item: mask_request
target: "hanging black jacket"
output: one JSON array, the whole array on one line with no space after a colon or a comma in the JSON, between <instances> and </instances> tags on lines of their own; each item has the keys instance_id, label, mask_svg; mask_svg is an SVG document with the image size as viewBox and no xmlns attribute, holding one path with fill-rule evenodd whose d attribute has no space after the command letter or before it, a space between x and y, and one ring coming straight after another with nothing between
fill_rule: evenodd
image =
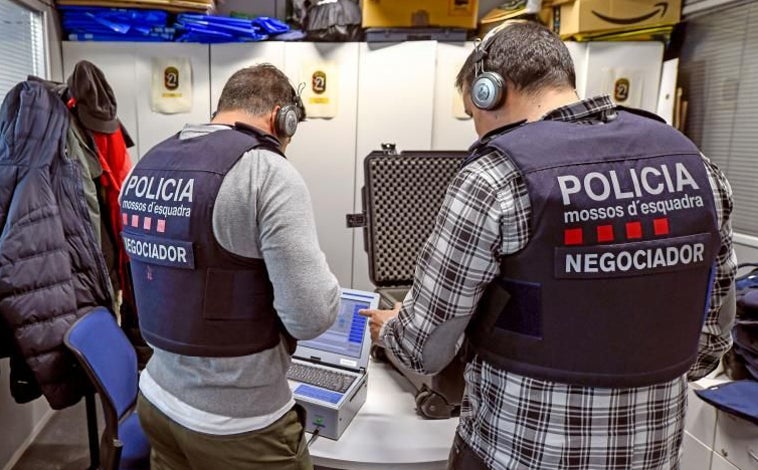
<instances>
[{"instance_id":1,"label":"hanging black jacket","mask_svg":"<svg viewBox=\"0 0 758 470\"><path fill-rule=\"evenodd\" d=\"M75 403L82 397L85 381L73 358L65 349L62 340L67 329L79 318L96 306L113 307L106 267L96 244L82 186L80 163L66 155L66 135L69 124L68 110L60 98L39 83L28 81L19 84L7 94L0 110L0 267L0 325L12 339L10 345L11 363L18 365L11 373L11 390L17 402L25 402L44 394L53 409L60 409Z\"/></svg>"}]
</instances>

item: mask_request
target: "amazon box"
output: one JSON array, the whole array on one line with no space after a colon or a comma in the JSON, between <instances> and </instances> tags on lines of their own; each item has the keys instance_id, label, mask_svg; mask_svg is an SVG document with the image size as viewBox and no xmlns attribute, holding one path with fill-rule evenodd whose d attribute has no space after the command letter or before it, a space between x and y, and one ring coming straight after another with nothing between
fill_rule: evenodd
<instances>
[{"instance_id":1,"label":"amazon box","mask_svg":"<svg viewBox=\"0 0 758 470\"><path fill-rule=\"evenodd\" d=\"M675 24L679 22L681 15L681 0L552 0L552 29L564 38L580 33L617 30L632 30L646 27Z\"/></svg>"},{"instance_id":2,"label":"amazon box","mask_svg":"<svg viewBox=\"0 0 758 470\"><path fill-rule=\"evenodd\" d=\"M450 27L470 29L475 29L477 24L478 0L362 0L362 27L367 28L412 27Z\"/></svg>"}]
</instances>

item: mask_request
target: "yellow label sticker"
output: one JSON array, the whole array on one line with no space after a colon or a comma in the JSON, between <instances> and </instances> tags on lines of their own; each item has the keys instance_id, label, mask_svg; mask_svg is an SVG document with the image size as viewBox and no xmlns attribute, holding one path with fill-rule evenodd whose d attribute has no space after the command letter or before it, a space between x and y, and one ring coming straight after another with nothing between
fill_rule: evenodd
<instances>
[{"instance_id":1,"label":"yellow label sticker","mask_svg":"<svg viewBox=\"0 0 758 470\"><path fill-rule=\"evenodd\" d=\"M615 81L614 87L614 98L616 102L621 103L625 102L629 98L630 90L630 80L626 78L620 78Z\"/></svg>"},{"instance_id":2,"label":"yellow label sticker","mask_svg":"<svg viewBox=\"0 0 758 470\"><path fill-rule=\"evenodd\" d=\"M176 67L170 66L164 70L164 85L166 89L171 90L176 90L179 86L179 71Z\"/></svg>"},{"instance_id":3,"label":"yellow label sticker","mask_svg":"<svg viewBox=\"0 0 758 470\"><path fill-rule=\"evenodd\" d=\"M311 86L312 84L312 91L316 94L322 94L326 91L327 87L327 76L325 72L321 70L316 70L312 75Z\"/></svg>"}]
</instances>

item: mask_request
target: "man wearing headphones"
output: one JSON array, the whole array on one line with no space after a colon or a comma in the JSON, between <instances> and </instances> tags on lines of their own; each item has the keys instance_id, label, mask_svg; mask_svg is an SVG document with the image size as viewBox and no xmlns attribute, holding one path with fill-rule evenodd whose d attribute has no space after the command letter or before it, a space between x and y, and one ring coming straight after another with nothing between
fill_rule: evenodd
<instances>
[{"instance_id":1,"label":"man wearing headphones","mask_svg":"<svg viewBox=\"0 0 758 470\"><path fill-rule=\"evenodd\" d=\"M212 123L188 127L154 147L139 161L125 183L121 196L124 246L129 255L142 335L155 351L140 377L139 418L152 446L151 463L153 470L265 469L296 470L312 468L304 436L304 410L295 404L285 375L297 340L315 338L334 322L339 306L339 286L318 244L309 193L302 179L282 153L305 115L301 101L285 75L272 65L262 64L237 71L225 84Z\"/></svg>"},{"instance_id":2,"label":"man wearing headphones","mask_svg":"<svg viewBox=\"0 0 758 470\"><path fill-rule=\"evenodd\" d=\"M698 379L714 369L730 343L735 265L730 218L733 196L724 175L687 138L649 113L619 108L605 95L579 101L576 93L574 68L568 50L558 37L538 23L516 21L489 35L464 64L456 81L480 139L448 189L435 228L419 256L413 286L403 303L391 311L367 310L373 337L384 343L401 362L421 373L437 373L454 357L463 335L467 362L461 417L449 464L449 469L620 470L625 469L666 470L678 468L683 431L688 379Z\"/></svg>"}]
</instances>

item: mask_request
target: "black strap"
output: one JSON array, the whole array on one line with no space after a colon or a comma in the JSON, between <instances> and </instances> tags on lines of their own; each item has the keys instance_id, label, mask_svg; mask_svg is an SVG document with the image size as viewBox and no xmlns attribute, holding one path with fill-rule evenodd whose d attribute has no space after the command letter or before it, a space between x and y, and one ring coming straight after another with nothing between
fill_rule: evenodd
<instances>
[{"instance_id":1,"label":"black strap","mask_svg":"<svg viewBox=\"0 0 758 470\"><path fill-rule=\"evenodd\" d=\"M626 107L621 105L616 105L617 110L625 111L633 114L651 119L659 122L666 123L665 119L656 114L646 110L635 108Z\"/></svg>"},{"instance_id":2,"label":"black strap","mask_svg":"<svg viewBox=\"0 0 758 470\"><path fill-rule=\"evenodd\" d=\"M238 131L257 138L261 145L270 150L286 158L281 149L281 142L276 137L253 126L240 122L235 122L234 129Z\"/></svg>"},{"instance_id":3,"label":"black strap","mask_svg":"<svg viewBox=\"0 0 758 470\"><path fill-rule=\"evenodd\" d=\"M508 133L527 124L527 120L521 120L500 127L489 132L475 143L468 149L470 154L461 164L461 169L492 150L489 144L492 140L502 134Z\"/></svg>"}]
</instances>

